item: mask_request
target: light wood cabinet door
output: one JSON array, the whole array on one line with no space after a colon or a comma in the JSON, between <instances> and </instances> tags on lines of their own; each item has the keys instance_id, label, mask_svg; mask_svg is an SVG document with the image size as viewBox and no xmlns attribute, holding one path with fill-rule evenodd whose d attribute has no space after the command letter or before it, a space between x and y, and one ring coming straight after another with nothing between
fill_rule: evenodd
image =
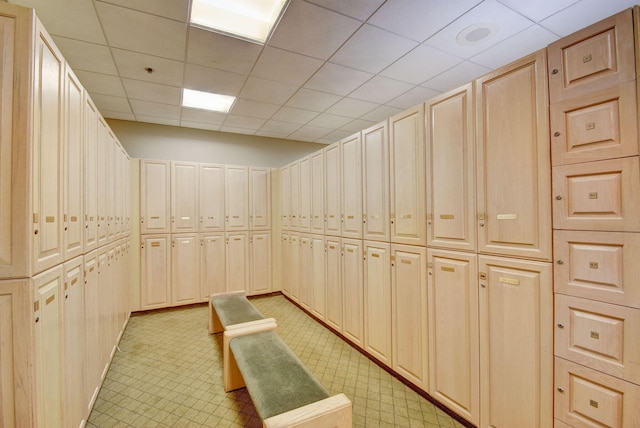
<instances>
[{"instance_id":1,"label":"light wood cabinet door","mask_svg":"<svg viewBox=\"0 0 640 428\"><path fill-rule=\"evenodd\" d=\"M227 291L248 291L250 280L249 277L249 237L248 232L226 232L226 269Z\"/></svg>"},{"instance_id":2,"label":"light wood cabinet door","mask_svg":"<svg viewBox=\"0 0 640 428\"><path fill-rule=\"evenodd\" d=\"M343 334L356 345L362 348L364 337L364 290L363 267L363 249L361 240L343 238L342 243L342 277L343 299Z\"/></svg>"},{"instance_id":3,"label":"light wood cabinet door","mask_svg":"<svg viewBox=\"0 0 640 428\"><path fill-rule=\"evenodd\" d=\"M551 427L553 420L552 400L551 396L553 365L553 321L552 266L548 263L484 256L480 255L479 260L480 384L480 426L513 427L529 427L534 428Z\"/></svg>"},{"instance_id":4,"label":"light wood cabinet door","mask_svg":"<svg viewBox=\"0 0 640 428\"><path fill-rule=\"evenodd\" d=\"M142 160L140 166L140 208L141 226L140 230L142 234L149 233L168 233L170 230L170 165L168 161Z\"/></svg>"},{"instance_id":5,"label":"light wood cabinet door","mask_svg":"<svg viewBox=\"0 0 640 428\"><path fill-rule=\"evenodd\" d=\"M393 367L392 352L392 300L391 277L391 251L389 243L369 241L364 241L364 248L364 349L388 367Z\"/></svg>"},{"instance_id":6,"label":"light wood cabinet door","mask_svg":"<svg viewBox=\"0 0 640 428\"><path fill-rule=\"evenodd\" d=\"M225 217L226 223L225 230L229 231L240 230L248 230L249 226L248 216L249 192L249 180L248 167L225 166L225 176L226 188L225 195L226 199L225 210Z\"/></svg>"},{"instance_id":7,"label":"light wood cabinet door","mask_svg":"<svg viewBox=\"0 0 640 428\"><path fill-rule=\"evenodd\" d=\"M429 365L430 395L469 421L477 425L479 421L479 348L477 258L477 254L442 250L428 249L428 301L429 323Z\"/></svg>"},{"instance_id":8,"label":"light wood cabinet door","mask_svg":"<svg viewBox=\"0 0 640 428\"><path fill-rule=\"evenodd\" d=\"M393 366L394 370L423 390L428 391L428 321L426 259L427 255L425 247L391 244L392 307L392 340Z\"/></svg>"},{"instance_id":9,"label":"light wood cabinet door","mask_svg":"<svg viewBox=\"0 0 640 428\"><path fill-rule=\"evenodd\" d=\"M290 175L290 170L289 165L281 168L280 176L281 190L281 212L282 230L290 230L291 226L291 217L290 204L291 198Z\"/></svg>"},{"instance_id":10,"label":"light wood cabinet door","mask_svg":"<svg viewBox=\"0 0 640 428\"><path fill-rule=\"evenodd\" d=\"M97 202L97 194L98 178L97 174L98 152L98 119L99 113L89 95L85 92L84 126L84 166L83 170L84 174L84 251L86 253L97 248L97 217L98 213Z\"/></svg>"},{"instance_id":11,"label":"light wood cabinet door","mask_svg":"<svg viewBox=\"0 0 640 428\"><path fill-rule=\"evenodd\" d=\"M553 167L553 190L554 198L553 227L559 229L640 232L640 200L637 196L637 191L640 186L640 157L633 157Z\"/></svg>"},{"instance_id":12,"label":"light wood cabinet door","mask_svg":"<svg viewBox=\"0 0 640 428\"><path fill-rule=\"evenodd\" d=\"M326 315L326 247L324 237L319 235L311 235L311 268L312 272L311 276L312 292L312 313L317 317L324 320Z\"/></svg>"},{"instance_id":13,"label":"light wood cabinet door","mask_svg":"<svg viewBox=\"0 0 640 428\"><path fill-rule=\"evenodd\" d=\"M311 258L312 251L311 248L311 240L310 236L301 234L299 237L299 274L298 301L301 306L308 311L310 311L313 303L312 275Z\"/></svg>"},{"instance_id":14,"label":"light wood cabinet door","mask_svg":"<svg viewBox=\"0 0 640 428\"><path fill-rule=\"evenodd\" d=\"M253 295L258 294L264 294L272 291L272 281L271 268L272 264L271 249L271 232L264 231L252 232L250 238L250 281L249 294Z\"/></svg>"},{"instance_id":15,"label":"light wood cabinet door","mask_svg":"<svg viewBox=\"0 0 640 428\"><path fill-rule=\"evenodd\" d=\"M249 172L250 176L250 197L249 218L251 230L269 230L271 227L271 172L269 168L263 168L251 167Z\"/></svg>"},{"instance_id":16,"label":"light wood cabinet door","mask_svg":"<svg viewBox=\"0 0 640 428\"><path fill-rule=\"evenodd\" d=\"M321 150L310 155L311 163L311 233L324 234L325 226L324 199L325 201L324 184L324 152Z\"/></svg>"},{"instance_id":17,"label":"light wood cabinet door","mask_svg":"<svg viewBox=\"0 0 640 428\"><path fill-rule=\"evenodd\" d=\"M198 204L199 198L199 189L198 164L194 163L178 162L171 161L171 168L171 231L174 233L197 232L199 228Z\"/></svg>"},{"instance_id":18,"label":"light wood cabinet door","mask_svg":"<svg viewBox=\"0 0 640 428\"><path fill-rule=\"evenodd\" d=\"M226 286L226 243L224 233L210 233L208 234L201 234L201 249L200 258L201 262L200 269L201 296L202 300L207 301L212 294L222 293L227 291Z\"/></svg>"},{"instance_id":19,"label":"light wood cabinet door","mask_svg":"<svg viewBox=\"0 0 640 428\"><path fill-rule=\"evenodd\" d=\"M200 232L220 231L224 231L225 223L224 219L225 213L225 173L223 165L207 164L199 164L199 202Z\"/></svg>"},{"instance_id":20,"label":"light wood cabinet door","mask_svg":"<svg viewBox=\"0 0 640 428\"><path fill-rule=\"evenodd\" d=\"M100 360L101 360L99 351L100 343L99 339L100 335L99 299L98 280L98 262L96 250L84 255L84 301L85 315L84 336L86 349L88 350L85 354L85 371L84 375L85 379L85 397L84 408L87 415L89 414L97 398L101 384L100 378L101 374Z\"/></svg>"},{"instance_id":21,"label":"light wood cabinet door","mask_svg":"<svg viewBox=\"0 0 640 428\"><path fill-rule=\"evenodd\" d=\"M328 325L339 332L342 332L343 320L343 298L341 274L342 270L341 242L340 238L326 236L325 240L326 250L326 317L325 319Z\"/></svg>"},{"instance_id":22,"label":"light wood cabinet door","mask_svg":"<svg viewBox=\"0 0 640 428\"><path fill-rule=\"evenodd\" d=\"M310 232L311 228L311 172L310 157L308 156L299 160L299 208L298 212L299 220L299 230L302 232Z\"/></svg>"},{"instance_id":23,"label":"light wood cabinet door","mask_svg":"<svg viewBox=\"0 0 640 428\"><path fill-rule=\"evenodd\" d=\"M197 233L191 234L177 234L171 235L171 305L174 306L199 302L201 293L200 288L200 244Z\"/></svg>"},{"instance_id":24,"label":"light wood cabinet door","mask_svg":"<svg viewBox=\"0 0 640 428\"><path fill-rule=\"evenodd\" d=\"M352 136L342 140L340 146L342 197L341 205L342 209L341 216L341 233L343 237L356 238L362 238L362 158L361 139L360 132Z\"/></svg>"},{"instance_id":25,"label":"light wood cabinet door","mask_svg":"<svg viewBox=\"0 0 640 428\"><path fill-rule=\"evenodd\" d=\"M390 144L390 223L391 243L418 245L426 245L426 201L424 105L422 104L413 108L389 118Z\"/></svg>"},{"instance_id":26,"label":"light wood cabinet door","mask_svg":"<svg viewBox=\"0 0 640 428\"><path fill-rule=\"evenodd\" d=\"M289 205L290 220L289 224L291 230L297 231L300 227L300 220L299 216L300 204L300 162L299 160L289 165L290 193L290 207Z\"/></svg>"},{"instance_id":27,"label":"light wood cabinet door","mask_svg":"<svg viewBox=\"0 0 640 428\"><path fill-rule=\"evenodd\" d=\"M106 193L106 211L105 209L107 224L107 242L112 243L116 237L116 221L115 223L116 201L115 195L116 179L117 174L112 173L117 170L116 161L116 141L114 136L107 124L107 135L106 156L104 160L106 163L105 171Z\"/></svg>"},{"instance_id":28,"label":"light wood cabinet door","mask_svg":"<svg viewBox=\"0 0 640 428\"><path fill-rule=\"evenodd\" d=\"M109 143L108 138L108 126L102 117L98 114L98 135L97 158L97 222L98 247L102 246L108 243L108 204L107 195L108 185L107 160ZM143 215L143 207L146 207L145 200L146 195L143 191L142 184L144 179L143 175L143 167L141 164L141 176L140 180L141 186L141 232L145 231L145 223ZM162 221L167 221L166 228L162 227L158 231L168 232L169 210L167 196L166 200L156 201L156 203L167 203L166 215ZM169 171L167 168L166 173L166 190L168 193L169 187ZM156 227L161 226L156 219Z\"/></svg>"},{"instance_id":29,"label":"light wood cabinet door","mask_svg":"<svg viewBox=\"0 0 640 428\"><path fill-rule=\"evenodd\" d=\"M62 182L61 172L63 164L61 160L64 119L63 110L63 93L64 59L38 20L36 27L36 35L35 46L36 52L34 64L35 73L33 93L34 99L33 116L34 125L32 157L32 171L33 247L32 264L34 273L40 272L63 261Z\"/></svg>"},{"instance_id":30,"label":"light wood cabinet door","mask_svg":"<svg viewBox=\"0 0 640 428\"><path fill-rule=\"evenodd\" d=\"M475 170L474 109L473 87L471 83L429 101L425 108L426 123L427 207L427 244L430 246L469 251L476 251L475 190L476 177Z\"/></svg>"},{"instance_id":31,"label":"light wood cabinet door","mask_svg":"<svg viewBox=\"0 0 640 428\"><path fill-rule=\"evenodd\" d=\"M160 308L169 306L171 298L170 294L171 286L171 268L170 235L142 235L141 240L142 255L141 258L141 309L145 310L148 309Z\"/></svg>"},{"instance_id":32,"label":"light wood cabinet door","mask_svg":"<svg viewBox=\"0 0 640 428\"><path fill-rule=\"evenodd\" d=\"M543 50L501 68L476 80L476 113L477 172L478 248L479 252L546 260L551 260L550 154L548 124L548 98L546 80L546 56Z\"/></svg>"},{"instance_id":33,"label":"light wood cabinet door","mask_svg":"<svg viewBox=\"0 0 640 428\"><path fill-rule=\"evenodd\" d=\"M289 270L288 277L288 290L292 299L298 302L300 287L300 280L301 276L300 271L300 236L296 233L291 233L289 236L289 241L288 258L289 264L285 268Z\"/></svg>"},{"instance_id":34,"label":"light wood cabinet door","mask_svg":"<svg viewBox=\"0 0 640 428\"><path fill-rule=\"evenodd\" d=\"M362 131L362 141L363 221L363 239L389 242L390 237L389 232L390 225L389 220L389 146L387 121L386 121Z\"/></svg>"},{"instance_id":35,"label":"light wood cabinet door","mask_svg":"<svg viewBox=\"0 0 640 428\"><path fill-rule=\"evenodd\" d=\"M341 212L341 172L340 149L339 143L335 143L324 149L325 169L325 213L326 217L325 226L325 234L333 236L340 236L341 232L341 224L340 220Z\"/></svg>"},{"instance_id":36,"label":"light wood cabinet door","mask_svg":"<svg viewBox=\"0 0 640 428\"><path fill-rule=\"evenodd\" d=\"M291 250L290 243L290 233L283 233L281 239L281 260L282 282L282 292L287 296L291 297L291 271L290 254Z\"/></svg>"}]
</instances>

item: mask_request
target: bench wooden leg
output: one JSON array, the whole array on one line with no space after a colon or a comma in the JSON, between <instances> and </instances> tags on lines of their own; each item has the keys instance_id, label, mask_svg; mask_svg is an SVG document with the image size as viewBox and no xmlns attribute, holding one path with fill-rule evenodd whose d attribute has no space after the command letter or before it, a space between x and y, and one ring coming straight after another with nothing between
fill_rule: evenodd
<instances>
[{"instance_id":1,"label":"bench wooden leg","mask_svg":"<svg viewBox=\"0 0 640 428\"><path fill-rule=\"evenodd\" d=\"M240 294L244 295L246 291L242 290L243 291L236 291L220 293L217 293L210 295L208 303L209 317L209 321L208 326L209 330L209 334L221 333L224 329L221 323L211 302L213 298L218 297L235 295Z\"/></svg>"},{"instance_id":2,"label":"bench wooden leg","mask_svg":"<svg viewBox=\"0 0 640 428\"><path fill-rule=\"evenodd\" d=\"M343 393L316 402L272 417L263 421L263 428L283 428L287 427L296 428L323 428L327 427L344 428L348 428L352 427L352 404L349 399Z\"/></svg>"}]
</instances>

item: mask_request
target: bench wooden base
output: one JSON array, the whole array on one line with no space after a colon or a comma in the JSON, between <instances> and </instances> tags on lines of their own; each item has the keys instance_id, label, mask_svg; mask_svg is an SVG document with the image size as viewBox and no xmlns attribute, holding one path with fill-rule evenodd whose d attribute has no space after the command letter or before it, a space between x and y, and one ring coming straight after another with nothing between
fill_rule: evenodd
<instances>
[{"instance_id":1,"label":"bench wooden base","mask_svg":"<svg viewBox=\"0 0 640 428\"><path fill-rule=\"evenodd\" d=\"M349 399L345 395L341 393L305 406L274 416L263 421L263 427L268 428L302 427L306 428L347 427L352 427L352 404Z\"/></svg>"}]
</instances>

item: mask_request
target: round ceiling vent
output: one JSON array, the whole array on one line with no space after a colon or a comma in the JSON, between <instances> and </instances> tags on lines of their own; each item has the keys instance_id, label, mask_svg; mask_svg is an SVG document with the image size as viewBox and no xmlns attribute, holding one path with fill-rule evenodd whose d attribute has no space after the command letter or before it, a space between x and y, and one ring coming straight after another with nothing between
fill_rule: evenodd
<instances>
[{"instance_id":1,"label":"round ceiling vent","mask_svg":"<svg viewBox=\"0 0 640 428\"><path fill-rule=\"evenodd\" d=\"M477 44L489 38L499 31L499 26L494 23L478 23L467 27L458 33L456 40L460 45L472 45Z\"/></svg>"}]
</instances>

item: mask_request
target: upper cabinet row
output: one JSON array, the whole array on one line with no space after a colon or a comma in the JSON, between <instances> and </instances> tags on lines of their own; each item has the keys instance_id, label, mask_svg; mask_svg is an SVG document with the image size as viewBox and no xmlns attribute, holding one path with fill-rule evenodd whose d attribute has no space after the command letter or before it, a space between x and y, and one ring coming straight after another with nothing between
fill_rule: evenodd
<instances>
[{"instance_id":1,"label":"upper cabinet row","mask_svg":"<svg viewBox=\"0 0 640 428\"><path fill-rule=\"evenodd\" d=\"M141 223L141 233L170 233L247 230L267 230L271 228L271 213L270 168L233 166L170 161L142 160L140 171L141 205L140 209Z\"/></svg>"}]
</instances>

